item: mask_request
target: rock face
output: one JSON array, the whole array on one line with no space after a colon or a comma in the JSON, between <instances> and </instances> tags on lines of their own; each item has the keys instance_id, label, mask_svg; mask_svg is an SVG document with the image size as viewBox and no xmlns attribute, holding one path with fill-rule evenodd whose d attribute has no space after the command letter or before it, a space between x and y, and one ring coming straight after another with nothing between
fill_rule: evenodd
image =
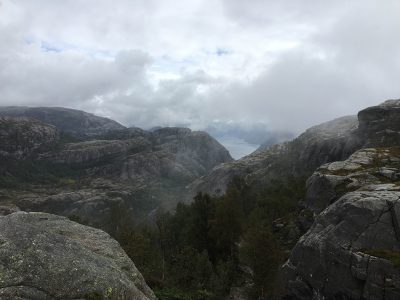
<instances>
[{"instance_id":1,"label":"rock face","mask_svg":"<svg viewBox=\"0 0 400 300\"><path fill-rule=\"evenodd\" d=\"M207 173L218 164L232 161L229 152L207 133L195 131L185 128L163 128L150 132L135 128L120 128L105 120L83 112L58 108L14 108L0 109L0 114L8 112L38 116L55 124L57 127L24 117L0 117L0 158L4 158L0 166L0 206L16 205L20 209L26 211L41 211L69 216L77 216L93 226L108 222L113 207L125 207L127 211L134 211L134 217L139 218L160 207L168 210L174 208L178 201L184 201L185 187L199 177ZM66 139L65 132L71 133L80 139ZM74 127L67 127L67 123L75 123Z\"/></svg>"},{"instance_id":2,"label":"rock face","mask_svg":"<svg viewBox=\"0 0 400 300\"><path fill-rule=\"evenodd\" d=\"M400 145L400 124L399 120L400 110L400 100L389 100L377 106L370 107L359 112L358 116L359 118L359 130L360 134L366 141L366 146L373 146L377 145L386 146Z\"/></svg>"},{"instance_id":3,"label":"rock face","mask_svg":"<svg viewBox=\"0 0 400 300\"><path fill-rule=\"evenodd\" d=\"M96 116L92 114L77 110L57 107L0 107L0 116L23 117L32 118L54 126L61 131L80 138L100 135L115 130L122 130L126 128L118 123L110 119Z\"/></svg>"},{"instance_id":4,"label":"rock face","mask_svg":"<svg viewBox=\"0 0 400 300\"><path fill-rule=\"evenodd\" d=\"M400 148L391 148L363 149L352 155L348 160L324 165L315 172L308 182L307 206L315 215L315 221L311 228L298 242L294 248L289 259L283 267L286 299L400 299L400 293L400 172Z\"/></svg>"},{"instance_id":5,"label":"rock face","mask_svg":"<svg viewBox=\"0 0 400 300\"><path fill-rule=\"evenodd\" d=\"M116 241L103 231L78 224L63 217L42 213L29 213L17 212L0 218L0 282L0 299L33 299L37 300L54 299L157 299L146 284L141 274Z\"/></svg>"},{"instance_id":6,"label":"rock face","mask_svg":"<svg viewBox=\"0 0 400 300\"><path fill-rule=\"evenodd\" d=\"M33 155L39 152L48 150L50 146L56 143L59 137L55 127L38 121L33 119L25 118L0 117L0 157L5 158L24 159Z\"/></svg>"}]
</instances>

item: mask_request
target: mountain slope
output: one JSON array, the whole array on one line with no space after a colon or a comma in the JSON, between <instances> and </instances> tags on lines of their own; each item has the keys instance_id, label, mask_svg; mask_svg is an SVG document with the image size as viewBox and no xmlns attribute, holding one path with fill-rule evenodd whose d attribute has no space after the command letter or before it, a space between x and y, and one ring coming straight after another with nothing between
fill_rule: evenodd
<instances>
[{"instance_id":1,"label":"mountain slope","mask_svg":"<svg viewBox=\"0 0 400 300\"><path fill-rule=\"evenodd\" d=\"M357 126L357 118L352 116L340 118L311 128L292 141L279 144L270 147L265 150L255 152L243 158L233 162L216 167L211 173L197 180L189 187L192 195L200 191L214 194L223 193L227 186L234 176L244 177L249 185L255 185L269 181L272 179L284 179L290 176L302 177L310 175L314 169L323 163L346 158L358 148L360 147L359 141L355 133Z\"/></svg>"},{"instance_id":2,"label":"mountain slope","mask_svg":"<svg viewBox=\"0 0 400 300\"><path fill-rule=\"evenodd\" d=\"M110 131L126 129L125 127L117 122L107 118L96 116L92 114L77 110L59 107L27 107L11 106L9 107L0 107L0 116L19 117L25 117L35 119L48 124L55 126L59 131L67 133L75 137L82 138L96 136Z\"/></svg>"},{"instance_id":3,"label":"mountain slope","mask_svg":"<svg viewBox=\"0 0 400 300\"><path fill-rule=\"evenodd\" d=\"M174 208L176 204L184 198L185 187L200 176L204 175L217 165L221 163L232 161L228 151L207 133L194 131L184 128L163 128L150 132L135 128L125 128L109 131L95 131L100 135L83 137L83 133L88 134L88 126L77 130L80 140L66 139L60 128L26 117L1 117L0 122L0 159L2 163L0 167L0 205L17 206L20 210L35 211L42 211L81 218L90 224L103 227L107 223L114 208L127 212L140 219L159 207L169 210ZM83 116L79 124L85 123L87 119L86 113L74 111L75 116ZM42 114L49 114L47 107Z\"/></svg>"},{"instance_id":4,"label":"mountain slope","mask_svg":"<svg viewBox=\"0 0 400 300\"><path fill-rule=\"evenodd\" d=\"M368 108L359 112L357 117L353 116L342 117L310 128L294 140L273 146L261 151L257 151L239 160L216 167L211 173L195 181L189 188L191 196L201 191L213 194L220 194L225 192L227 185L235 175L246 178L249 185L266 184L272 179L285 180L290 176L299 177L309 177L314 170L322 164L345 159L357 150L366 147L392 145L400 145L400 124L399 120L400 100L389 100L379 105Z\"/></svg>"}]
</instances>

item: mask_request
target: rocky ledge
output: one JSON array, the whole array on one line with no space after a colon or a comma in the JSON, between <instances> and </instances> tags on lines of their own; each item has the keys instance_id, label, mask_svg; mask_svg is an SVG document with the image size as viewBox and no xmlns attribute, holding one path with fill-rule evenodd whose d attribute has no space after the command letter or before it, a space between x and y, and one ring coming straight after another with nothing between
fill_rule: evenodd
<instances>
[{"instance_id":1,"label":"rocky ledge","mask_svg":"<svg viewBox=\"0 0 400 300\"><path fill-rule=\"evenodd\" d=\"M345 161L327 164L318 169L308 181L307 207L315 216L315 221L311 228L297 243L282 270L285 288L285 299L400 299L400 168L400 148L375 148L360 150Z\"/></svg>"},{"instance_id":2,"label":"rocky ledge","mask_svg":"<svg viewBox=\"0 0 400 300\"><path fill-rule=\"evenodd\" d=\"M156 298L133 263L127 256L116 241L103 231L78 224L63 217L42 213L34 213L16 212L0 218L0 282L0 299L33 299L37 300L52 299L132 299L143 300Z\"/></svg>"}]
</instances>

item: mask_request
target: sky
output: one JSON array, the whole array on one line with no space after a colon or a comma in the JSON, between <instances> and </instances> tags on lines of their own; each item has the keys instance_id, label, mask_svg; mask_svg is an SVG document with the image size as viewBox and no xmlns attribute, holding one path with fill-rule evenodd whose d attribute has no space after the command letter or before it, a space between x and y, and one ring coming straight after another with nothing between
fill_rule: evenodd
<instances>
[{"instance_id":1,"label":"sky","mask_svg":"<svg viewBox=\"0 0 400 300\"><path fill-rule=\"evenodd\" d=\"M356 114L360 109L391 99L400 99L400 0L344 0L330 1L314 0L185 0L0 0L0 105L59 106L80 109L117 120L125 125L146 128L157 126L186 126L193 129L222 128L218 135L239 140L255 147L275 132L296 134L313 125L344 115ZM243 132L251 133L264 127L257 140L243 138ZM237 157L250 152L249 148L238 153ZM241 128L236 131L225 128ZM229 132L229 136L223 136L223 132Z\"/></svg>"}]
</instances>

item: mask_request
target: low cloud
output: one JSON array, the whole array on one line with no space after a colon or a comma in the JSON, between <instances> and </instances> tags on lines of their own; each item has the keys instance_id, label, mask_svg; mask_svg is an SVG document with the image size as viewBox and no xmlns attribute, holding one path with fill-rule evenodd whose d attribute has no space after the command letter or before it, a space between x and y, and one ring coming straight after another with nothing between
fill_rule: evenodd
<instances>
[{"instance_id":1,"label":"low cloud","mask_svg":"<svg viewBox=\"0 0 400 300\"><path fill-rule=\"evenodd\" d=\"M194 0L183 3L146 1L76 1L55 2L50 0L18 1L3 0L0 9L0 105L61 106L82 109L118 120L124 124L148 128L155 126L188 126L194 129L206 129L215 124L239 124L236 132L238 137L243 135L244 128L257 128L258 124L265 126L265 132L280 131L297 133L312 125L343 115L356 114L358 110L386 99L399 97L400 55L400 4L393 0L383 1L373 0L339 1L321 4L303 0L293 1L258 1L250 2L221 0L213 2Z\"/></svg>"}]
</instances>

